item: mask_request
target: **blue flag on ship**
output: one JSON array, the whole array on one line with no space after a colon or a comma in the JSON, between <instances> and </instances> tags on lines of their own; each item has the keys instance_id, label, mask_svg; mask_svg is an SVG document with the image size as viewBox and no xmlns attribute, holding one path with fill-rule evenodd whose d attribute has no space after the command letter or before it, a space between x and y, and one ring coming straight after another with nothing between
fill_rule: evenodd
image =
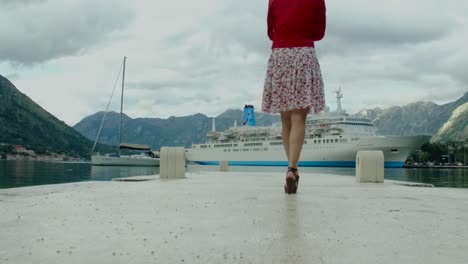
<instances>
[{"instance_id":1,"label":"blue flag on ship","mask_svg":"<svg viewBox=\"0 0 468 264\"><path fill-rule=\"evenodd\" d=\"M254 113L254 109L253 105L245 105L244 109L244 113L242 123L243 126L256 126L255 116Z\"/></svg>"}]
</instances>

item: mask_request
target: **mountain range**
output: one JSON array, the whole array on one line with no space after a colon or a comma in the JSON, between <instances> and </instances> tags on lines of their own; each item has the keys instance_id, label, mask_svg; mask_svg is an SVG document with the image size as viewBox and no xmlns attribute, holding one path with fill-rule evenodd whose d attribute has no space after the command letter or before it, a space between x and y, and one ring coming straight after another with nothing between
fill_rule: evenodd
<instances>
[{"instance_id":1,"label":"mountain range","mask_svg":"<svg viewBox=\"0 0 468 264\"><path fill-rule=\"evenodd\" d=\"M194 115L182 117L169 117L168 119L152 118L137 118L133 119L123 114L122 137L122 142L150 145L153 149L158 149L162 146L179 146L190 147L193 143L197 143L206 141L206 135L212 128L212 118L199 113ZM118 129L120 121L120 114L115 112L108 112L104 121L100 136L98 142L110 145L118 145ZM89 139L95 139L105 112L99 112L85 118L73 127ZM222 131L234 125L235 119L239 125L242 121L243 111L239 110L230 109L215 118L216 131ZM255 113L258 126L270 125L274 122L279 122L279 116L260 113Z\"/></svg>"},{"instance_id":2,"label":"mountain range","mask_svg":"<svg viewBox=\"0 0 468 264\"><path fill-rule=\"evenodd\" d=\"M382 135L436 135L433 140L463 140L467 138L468 114L467 110L468 102L468 92L458 100L447 104L441 105L430 102L417 102L401 107L393 107L386 109L369 109L358 112L355 116L368 118L372 120ZM194 143L201 143L206 141L206 134L212 129L212 118L199 113L194 115L182 117L171 117L167 119L153 118L131 118L125 115L123 119L123 142L148 145L158 150L161 146L180 146L189 147ZM118 141L118 125L120 121L120 114L113 112L108 112L99 140L102 144L116 145ZM92 140L96 137L104 112L99 112L85 118L75 125L74 128L88 138ZM241 125L243 111L239 109L230 109L215 118L217 131L222 131L232 126L235 120ZM257 126L267 126L280 121L279 115L273 115L256 112Z\"/></svg>"},{"instance_id":3,"label":"mountain range","mask_svg":"<svg viewBox=\"0 0 468 264\"><path fill-rule=\"evenodd\" d=\"M46 153L50 152L61 153L71 156L89 158L93 143L105 112L99 112L84 118L72 128L48 112L20 91L7 79L0 75L0 145L21 145L38 153ZM366 109L354 115L369 118L373 121L381 134L386 135L414 135L419 134L434 135L432 141L465 141L468 137L468 91L461 98L448 104L440 105L430 102L419 102L400 107L393 107L386 109ZM194 115L182 117L171 117L166 119L156 118L134 118L124 115L122 137L124 142L149 145L154 149L158 149L162 146L180 146L189 147L194 143L206 142L206 134L211 130L213 118L199 113ZM110 145L117 145L120 119L120 114L113 112L109 112L104 120L103 127L99 140L98 151L105 152L113 151ZM215 117L217 131L222 131L232 126L236 120L241 125L243 115L243 111L239 109L230 109ZM279 115L273 115L256 112L256 118L258 126L267 126L280 121Z\"/></svg>"},{"instance_id":4,"label":"mountain range","mask_svg":"<svg viewBox=\"0 0 468 264\"><path fill-rule=\"evenodd\" d=\"M451 141L466 141L468 138L468 103L464 103L464 104L455 109L452 114L448 121L440 128L436 134L432 139L433 142L441 141L445 140L446 141L450 140Z\"/></svg>"},{"instance_id":5,"label":"mountain range","mask_svg":"<svg viewBox=\"0 0 468 264\"><path fill-rule=\"evenodd\" d=\"M433 142L438 141L462 141L467 139L468 115L468 91L460 98L453 102L441 105L436 104L432 102L420 102L412 103L402 107L397 106L386 109L377 108L373 109L366 109L355 114L355 116L363 117L371 119L378 129L379 134L386 135L435 135L432 140Z\"/></svg>"}]
</instances>

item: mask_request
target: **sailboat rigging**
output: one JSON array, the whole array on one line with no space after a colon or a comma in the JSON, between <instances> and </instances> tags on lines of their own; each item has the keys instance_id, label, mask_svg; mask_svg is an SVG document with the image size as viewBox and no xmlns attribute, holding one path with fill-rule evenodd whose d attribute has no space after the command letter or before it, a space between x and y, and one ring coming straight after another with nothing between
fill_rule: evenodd
<instances>
[{"instance_id":1,"label":"sailboat rigging","mask_svg":"<svg viewBox=\"0 0 468 264\"><path fill-rule=\"evenodd\" d=\"M122 73L122 88L121 95L120 116L118 154L108 154L104 155L98 154L91 156L92 165L111 166L159 166L159 153L151 151L151 147L144 145L130 144L126 143L122 143L123 125L123 103L125 82L126 56L123 60ZM114 85L114 89L113 91L99 129L94 144L92 151L94 153L95 148L101 132L104 120L108 111L108 109L114 93L116 85ZM136 151L140 151L141 153L137 155L122 155L121 152L122 149Z\"/></svg>"}]
</instances>

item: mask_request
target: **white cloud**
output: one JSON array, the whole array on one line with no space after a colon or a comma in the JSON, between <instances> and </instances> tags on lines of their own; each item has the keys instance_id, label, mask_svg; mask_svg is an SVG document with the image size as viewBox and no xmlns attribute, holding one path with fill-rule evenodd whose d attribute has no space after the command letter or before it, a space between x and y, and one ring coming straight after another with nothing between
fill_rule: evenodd
<instances>
[{"instance_id":1,"label":"white cloud","mask_svg":"<svg viewBox=\"0 0 468 264\"><path fill-rule=\"evenodd\" d=\"M15 24L27 26L32 11L46 14L49 19L36 25L44 32L81 33L70 43L57 41L61 34L52 34L53 42L39 35L34 37L13 33L10 43L38 42L38 49L24 54L20 52L26 45L9 44L10 56L2 55L2 44L0 44L0 74L14 77L14 82L19 89L37 101L47 110L70 124L74 124L87 115L104 110L110 95L122 56L128 56L126 97L124 109L131 117L163 117L195 114L199 112L209 115L216 115L229 108L240 108L245 104L254 104L259 111L270 42L266 36L266 1L230 0L171 1L151 0L129 1L119 0L109 9L103 2L70 0L42 2L38 1L24 1L23 5L7 4L7 9L13 10ZM468 90L468 78L464 71L468 65L468 51L464 39L468 32L468 22L463 10L468 10L468 4L461 0L454 0L449 3L433 0L379 2L366 0L348 1L327 1L328 28L326 38L316 46L324 76L328 103L334 109L335 103L332 91L342 85L344 94L344 107L352 112L369 107L399 105L421 100L434 100L441 103L456 99ZM103 16L100 27L89 29L91 22L74 20L78 17L96 18L99 14ZM81 14L69 13L69 3L75 3ZM11 65L11 62L36 63L32 66ZM115 97L112 110L118 110L120 101ZM22 26L20 31L25 32L27 27ZM0 0L0 5L10 2Z\"/></svg>"},{"instance_id":2,"label":"white cloud","mask_svg":"<svg viewBox=\"0 0 468 264\"><path fill-rule=\"evenodd\" d=\"M106 40L115 31L121 28L131 19L132 15L129 5L122 0L113 0L111 5L109 1L73 0L62 1L58 0L42 1L5 1L0 2L0 17L0 60L6 60L15 63L25 64L38 63L64 56L74 56L83 54L87 50Z\"/></svg>"}]
</instances>

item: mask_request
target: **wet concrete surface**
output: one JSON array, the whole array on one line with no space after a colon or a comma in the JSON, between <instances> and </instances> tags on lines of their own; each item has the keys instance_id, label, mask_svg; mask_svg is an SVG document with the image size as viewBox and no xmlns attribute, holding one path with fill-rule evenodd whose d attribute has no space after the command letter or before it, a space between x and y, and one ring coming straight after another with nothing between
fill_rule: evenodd
<instances>
[{"instance_id":1,"label":"wet concrete surface","mask_svg":"<svg viewBox=\"0 0 468 264\"><path fill-rule=\"evenodd\" d=\"M188 173L186 179L170 180L157 179L141 182L89 182L0 190L0 263L242 263L468 263L468 189L407 187L388 181L383 184L359 184L350 176L302 174L298 195L283 194L283 173Z\"/></svg>"}]
</instances>

